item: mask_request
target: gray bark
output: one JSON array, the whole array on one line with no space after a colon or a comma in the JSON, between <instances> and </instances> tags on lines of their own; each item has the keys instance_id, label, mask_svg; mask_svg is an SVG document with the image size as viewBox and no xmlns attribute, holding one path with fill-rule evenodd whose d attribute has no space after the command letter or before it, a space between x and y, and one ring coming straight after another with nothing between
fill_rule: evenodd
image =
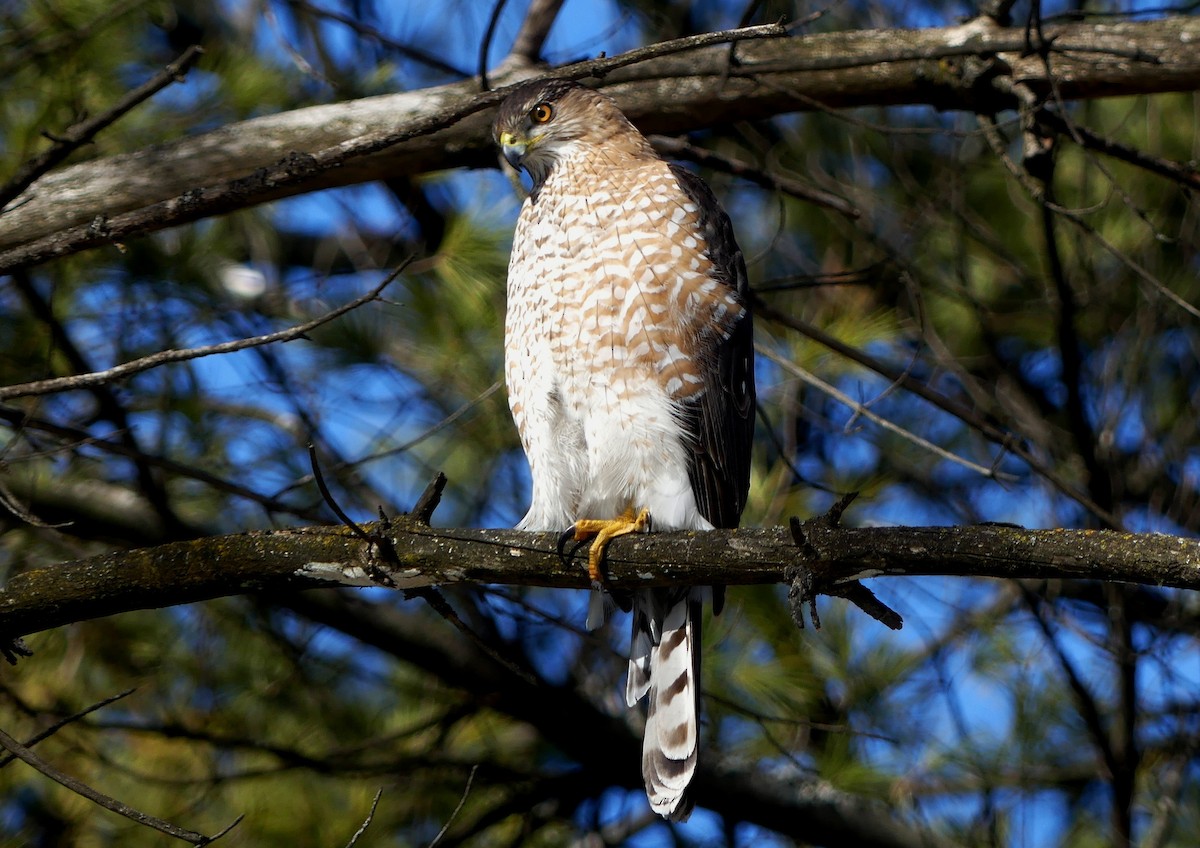
<instances>
[{"instance_id":1,"label":"gray bark","mask_svg":"<svg viewBox=\"0 0 1200 848\"><path fill-rule=\"evenodd\" d=\"M1074 23L1046 26L1046 56L1030 51L1022 28L1005 28L984 17L959 26L919 30L880 30L775 38L673 51L622 66L620 57L556 69L554 75L584 79L609 91L645 133L668 133L797 111L870 105L920 104L990 113L1017 106L1014 85L1038 97L1048 94L1052 78L1058 96L1069 99L1187 90L1200 88L1200 18L1176 17L1153 21L1106 24ZM487 132L496 93L478 94L475 80L445 86L306 108L237 123L212 132L143 150L74 165L42 177L0 216L0 272L184 222L304 192L455 167L479 167L496 162ZM532 71L507 65L494 85L508 84Z\"/></svg>"},{"instance_id":2,"label":"gray bark","mask_svg":"<svg viewBox=\"0 0 1200 848\"><path fill-rule=\"evenodd\" d=\"M583 560L567 564L558 559L554 534L499 530L436 529L406 518L389 527L366 525L385 545L371 544L344 527L313 527L206 538L105 555L20 573L0 593L0 636L8 640L69 623L135 609L156 608L254 591L281 591L339 585L382 586L405 590L462 582L584 588L589 585ZM799 547L787 528L636 535L616 539L608 550L608 578L615 589L684 583L738 585L790 582L795 566L810 571L815 593L839 594L859 579L897 575L947 575L984 578L1085 579L1200 589L1200 541L1157 534L1136 534L1111 531L1029 530L1009 526L842 528L823 518L802 523L803 540Z\"/></svg>"}]
</instances>

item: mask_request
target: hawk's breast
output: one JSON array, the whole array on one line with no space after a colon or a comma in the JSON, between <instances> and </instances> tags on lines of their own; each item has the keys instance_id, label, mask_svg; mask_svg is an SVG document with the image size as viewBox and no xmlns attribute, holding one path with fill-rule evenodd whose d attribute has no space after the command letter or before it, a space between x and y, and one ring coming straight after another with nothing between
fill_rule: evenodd
<instances>
[{"instance_id":1,"label":"hawk's breast","mask_svg":"<svg viewBox=\"0 0 1200 848\"><path fill-rule=\"evenodd\" d=\"M548 368L571 415L583 415L597 402L620 405L632 402L631 392L645 391L648 381L676 403L693 399L704 391L703 359L729 332L743 310L728 287L715 278L700 229L697 209L680 188L666 164L660 160L643 161L640 166L597 173L581 161L568 160L555 168L535 196L525 202L518 224L510 267L508 332L525 350L514 377L521 382Z\"/></svg>"}]
</instances>

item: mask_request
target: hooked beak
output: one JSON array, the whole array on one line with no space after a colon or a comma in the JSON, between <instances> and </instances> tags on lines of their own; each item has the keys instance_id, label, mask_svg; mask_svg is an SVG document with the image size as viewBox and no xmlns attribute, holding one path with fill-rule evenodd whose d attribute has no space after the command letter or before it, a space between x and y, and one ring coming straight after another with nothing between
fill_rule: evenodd
<instances>
[{"instance_id":1,"label":"hooked beak","mask_svg":"<svg viewBox=\"0 0 1200 848\"><path fill-rule=\"evenodd\" d=\"M518 140L513 133L505 131L500 134L499 139L500 148L504 157L514 169L520 169L528 148L528 142L524 140Z\"/></svg>"}]
</instances>

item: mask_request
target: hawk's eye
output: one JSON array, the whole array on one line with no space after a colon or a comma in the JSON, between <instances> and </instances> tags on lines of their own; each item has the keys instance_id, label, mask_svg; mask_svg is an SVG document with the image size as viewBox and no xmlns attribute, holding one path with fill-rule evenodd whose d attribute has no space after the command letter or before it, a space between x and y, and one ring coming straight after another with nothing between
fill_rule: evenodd
<instances>
[{"instance_id":1,"label":"hawk's eye","mask_svg":"<svg viewBox=\"0 0 1200 848\"><path fill-rule=\"evenodd\" d=\"M531 121L537 124L544 124L550 121L553 116L553 109L547 102L540 102L533 107L528 114Z\"/></svg>"}]
</instances>

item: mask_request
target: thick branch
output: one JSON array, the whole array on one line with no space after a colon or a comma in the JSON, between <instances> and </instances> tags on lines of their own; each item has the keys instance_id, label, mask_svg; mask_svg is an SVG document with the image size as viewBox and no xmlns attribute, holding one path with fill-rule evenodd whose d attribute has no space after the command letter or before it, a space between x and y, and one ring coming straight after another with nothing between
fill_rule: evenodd
<instances>
[{"instance_id":1,"label":"thick branch","mask_svg":"<svg viewBox=\"0 0 1200 848\"><path fill-rule=\"evenodd\" d=\"M0 272L182 222L308 191L459 166L482 166L495 162L487 130L496 93L478 94L470 81L435 88L312 107L255 119L171 144L76 165L38 180L0 220ZM1042 91L1048 90L1046 61L1026 54L1024 31L978 19L962 26L923 30L834 33L740 43L736 66L730 66L728 48L679 46L623 66L621 56L559 69L556 75L598 79L646 133L670 133L814 108L885 104L924 104L989 113L1013 105L988 82L997 75ZM1200 86L1200 19L1177 17L1157 21L1104 24L1069 23L1045 28L1053 47L1047 63L1063 98L1081 98L1194 89ZM130 223L116 218L157 204L164 206ZM361 143L377 137L386 144Z\"/></svg>"},{"instance_id":2,"label":"thick branch","mask_svg":"<svg viewBox=\"0 0 1200 848\"><path fill-rule=\"evenodd\" d=\"M0 632L6 640L73 622L136 609L155 608L247 592L345 585L409 589L459 582L586 588L589 583L582 563L562 564L556 552L557 535L506 530L443 530L406 520L392 525L387 537L395 551L394 561L344 527L315 527L207 538L111 554L25 572L14 577L0 596ZM1028 530L1009 526L841 528L816 519L801 525L805 546L798 548L787 528L652 534L617 539L609 549L609 579L615 587L633 588L681 583L734 585L787 582L787 570L798 566L813 572L813 592L836 593L848 581L888 575L943 575L1002 578L1087 579L1200 589L1200 540L1110 531ZM380 524L365 525L369 533L386 532Z\"/></svg>"}]
</instances>

